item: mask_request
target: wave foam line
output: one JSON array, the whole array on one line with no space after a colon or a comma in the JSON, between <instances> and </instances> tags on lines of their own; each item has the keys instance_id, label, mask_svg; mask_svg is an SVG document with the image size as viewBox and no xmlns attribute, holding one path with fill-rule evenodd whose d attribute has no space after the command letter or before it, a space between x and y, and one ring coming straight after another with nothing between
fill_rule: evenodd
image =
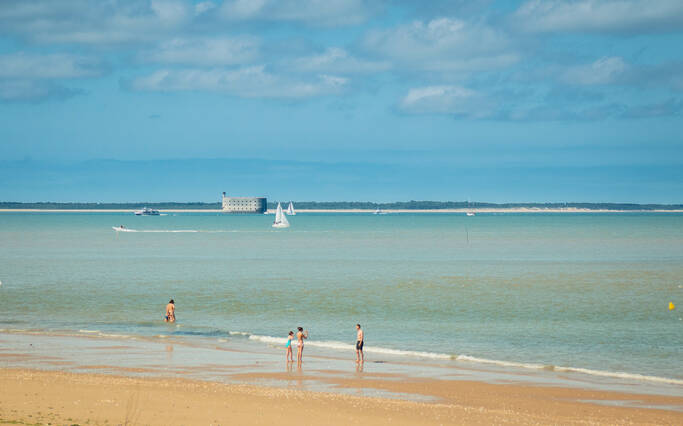
<instances>
[{"instance_id":1,"label":"wave foam line","mask_svg":"<svg viewBox=\"0 0 683 426\"><path fill-rule=\"evenodd\" d=\"M577 367L569 367L499 360L495 360L464 355L453 355L441 353L402 350L371 346L365 348L363 352L388 355L435 359L460 361L525 369L578 373L593 376L667 384L683 385L683 380L678 379L632 373L597 370ZM355 351L355 345L336 341L306 341L305 345L343 351ZM278 337L255 335L243 332L230 332L231 335L240 335L247 336L251 340L272 344L285 345L288 339Z\"/></svg>"},{"instance_id":2,"label":"wave foam line","mask_svg":"<svg viewBox=\"0 0 683 426\"><path fill-rule=\"evenodd\" d=\"M602 371L575 367L559 367L555 366L552 370L563 372L573 372L587 374L596 376L618 378L623 379L654 382L670 384L683 385L683 380L656 376L643 375L634 373Z\"/></svg>"},{"instance_id":3,"label":"wave foam line","mask_svg":"<svg viewBox=\"0 0 683 426\"><path fill-rule=\"evenodd\" d=\"M367 353L379 353L387 355L406 356L448 360L453 359L452 355L427 352L399 350L379 347L369 347L364 350ZM355 350L355 345L337 341L313 341L307 340L305 343L306 346L311 346L344 351ZM273 344L279 344L283 345L287 343L287 338L282 338L269 336L255 335L239 332L229 332L232 334L248 335L248 339ZM298 343L294 339L293 344Z\"/></svg>"},{"instance_id":4,"label":"wave foam line","mask_svg":"<svg viewBox=\"0 0 683 426\"><path fill-rule=\"evenodd\" d=\"M533 363L523 363L507 361L493 360L482 358L473 357L465 355L461 355L454 358L458 361L465 361L502 366L507 367L511 367L559 372L564 372L579 373L593 376L604 377L660 383L683 385L683 380L679 379L645 375L635 373L617 372L576 367L569 367L537 364Z\"/></svg>"}]
</instances>

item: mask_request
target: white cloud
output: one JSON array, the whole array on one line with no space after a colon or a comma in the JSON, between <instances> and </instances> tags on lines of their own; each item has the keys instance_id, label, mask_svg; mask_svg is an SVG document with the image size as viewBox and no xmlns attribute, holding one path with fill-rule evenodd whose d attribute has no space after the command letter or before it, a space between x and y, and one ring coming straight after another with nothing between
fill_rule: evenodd
<instances>
[{"instance_id":1,"label":"white cloud","mask_svg":"<svg viewBox=\"0 0 683 426\"><path fill-rule=\"evenodd\" d=\"M459 19L439 18L427 22L417 21L388 30L370 32L363 42L365 47L383 57L398 63L406 68L436 71L462 71L483 70L504 67L515 63L519 57L511 48L507 37L500 32L486 25L466 22Z\"/></svg>"},{"instance_id":2,"label":"white cloud","mask_svg":"<svg viewBox=\"0 0 683 426\"><path fill-rule=\"evenodd\" d=\"M443 114L461 116L465 116L471 118L484 118L492 114L487 101L484 96L473 90L459 86L445 85L440 86L430 86L410 89L399 103L399 108L406 113L419 114Z\"/></svg>"},{"instance_id":3,"label":"white cloud","mask_svg":"<svg viewBox=\"0 0 683 426\"><path fill-rule=\"evenodd\" d=\"M0 55L0 99L6 101L37 101L51 97L68 97L80 92L77 90L69 89L59 84L60 80L94 77L104 74L104 67L101 62L85 57L63 54L49 54L43 55L20 53Z\"/></svg>"},{"instance_id":4,"label":"white cloud","mask_svg":"<svg viewBox=\"0 0 683 426\"><path fill-rule=\"evenodd\" d=\"M626 110L622 115L623 118L647 118L673 116L680 116L683 111L683 101L673 98L669 98L669 99L656 103L640 105L632 107Z\"/></svg>"},{"instance_id":5,"label":"white cloud","mask_svg":"<svg viewBox=\"0 0 683 426\"><path fill-rule=\"evenodd\" d=\"M0 55L0 78L8 79L12 78L25 80L28 79L60 79L97 76L103 74L103 68L101 62L89 58L64 54L51 54L43 55L19 53L11 53L13 54Z\"/></svg>"},{"instance_id":6,"label":"white cloud","mask_svg":"<svg viewBox=\"0 0 683 426\"><path fill-rule=\"evenodd\" d=\"M200 15L205 13L215 8L216 4L210 1L202 1L204 2L200 2L195 5L195 13L196 15Z\"/></svg>"},{"instance_id":7,"label":"white cloud","mask_svg":"<svg viewBox=\"0 0 683 426\"><path fill-rule=\"evenodd\" d=\"M36 102L45 100L51 98L67 98L82 93L80 90L67 88L49 80L10 79L6 80L0 79L0 100L12 102Z\"/></svg>"},{"instance_id":8,"label":"white cloud","mask_svg":"<svg viewBox=\"0 0 683 426\"><path fill-rule=\"evenodd\" d=\"M574 1L553 0L531 0L523 4L512 16L512 21L514 25L526 31L533 32L623 32L627 33L636 32L660 32L683 28L683 2L676 0L587 0Z\"/></svg>"},{"instance_id":9,"label":"white cloud","mask_svg":"<svg viewBox=\"0 0 683 426\"><path fill-rule=\"evenodd\" d=\"M565 71L561 77L561 80L569 84L582 85L601 85L617 83L622 79L629 70L629 66L619 57L603 57L588 65L581 65L572 67Z\"/></svg>"},{"instance_id":10,"label":"white cloud","mask_svg":"<svg viewBox=\"0 0 683 426\"><path fill-rule=\"evenodd\" d=\"M133 90L170 92L177 91L204 91L222 93L245 98L302 98L336 94L343 90L348 80L344 78L328 75L319 75L315 79L306 81L291 79L269 73L261 65L233 70L216 69L210 70L189 69L185 70L161 70L147 76L137 78L130 83Z\"/></svg>"},{"instance_id":11,"label":"white cloud","mask_svg":"<svg viewBox=\"0 0 683 426\"><path fill-rule=\"evenodd\" d=\"M256 39L248 37L236 38L220 37L222 38L176 38L161 43L156 49L150 50L140 55L141 60L149 62L206 66L242 64L254 61L259 55L259 43Z\"/></svg>"},{"instance_id":12,"label":"white cloud","mask_svg":"<svg viewBox=\"0 0 683 426\"><path fill-rule=\"evenodd\" d=\"M222 5L220 13L224 19L237 21L244 20L256 20L302 22L315 26L334 26L358 24L366 20L374 11L378 4L378 1L362 0L226 0Z\"/></svg>"},{"instance_id":13,"label":"white cloud","mask_svg":"<svg viewBox=\"0 0 683 426\"><path fill-rule=\"evenodd\" d=\"M357 58L349 54L346 50L340 48L332 47L327 49L321 54L299 58L293 61L293 67L298 70L303 71L349 73L360 73L384 71L390 68L390 63L383 61L370 61Z\"/></svg>"},{"instance_id":14,"label":"white cloud","mask_svg":"<svg viewBox=\"0 0 683 426\"><path fill-rule=\"evenodd\" d=\"M62 0L58 1L44 0L29 1L17 0L4 0L0 12L0 33L7 33L44 43L118 44L153 40L184 27L189 23L193 15L191 3L183 0L114 0L103 2L93 2L85 0Z\"/></svg>"}]
</instances>

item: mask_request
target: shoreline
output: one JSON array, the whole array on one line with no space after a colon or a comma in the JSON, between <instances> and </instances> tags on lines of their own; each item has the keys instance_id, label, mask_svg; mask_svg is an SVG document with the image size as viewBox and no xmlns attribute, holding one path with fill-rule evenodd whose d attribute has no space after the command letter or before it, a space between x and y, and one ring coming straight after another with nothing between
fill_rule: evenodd
<instances>
[{"instance_id":1,"label":"shoreline","mask_svg":"<svg viewBox=\"0 0 683 426\"><path fill-rule=\"evenodd\" d=\"M592 209L566 208L557 209L531 208L511 208L507 209L497 208L473 208L471 209L391 209L383 210L383 213L389 214L422 213L458 213L465 214L469 212L476 213L567 213L683 213L683 210L626 210ZM23 213L134 213L132 209L0 209L0 213L16 212ZM372 214L376 211L372 209L296 209L297 214L302 213L349 213ZM163 213L224 213L219 209L160 209L159 211ZM266 214L274 214L274 210L269 209Z\"/></svg>"},{"instance_id":2,"label":"shoreline","mask_svg":"<svg viewBox=\"0 0 683 426\"><path fill-rule=\"evenodd\" d=\"M209 381L162 377L147 377L9 368L0 368L0 423L115 424L137 423L144 424L312 424L344 425L354 423L373 425L386 424L572 424L680 424L683 420L683 412L679 411L683 398L515 384L495 384L454 380L416 379L403 380L371 374L338 377L334 382L336 387L354 390L352 394L307 391L301 385L308 379L297 372L270 374L248 373L254 379L283 379L293 383L294 388L278 388L265 385L226 384ZM365 396L367 389L385 389L397 394L416 394L430 397L429 403L402 399ZM632 407L634 402L648 407Z\"/></svg>"}]
</instances>

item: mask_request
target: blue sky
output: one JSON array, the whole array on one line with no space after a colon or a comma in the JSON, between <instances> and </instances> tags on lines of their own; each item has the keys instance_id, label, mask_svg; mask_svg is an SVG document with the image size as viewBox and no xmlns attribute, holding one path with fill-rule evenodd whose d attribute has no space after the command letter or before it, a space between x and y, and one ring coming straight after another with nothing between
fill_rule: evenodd
<instances>
[{"instance_id":1,"label":"blue sky","mask_svg":"<svg viewBox=\"0 0 683 426\"><path fill-rule=\"evenodd\" d=\"M0 200L29 201L215 201L222 190L237 195L265 195L272 199L389 201L416 199L507 201L596 201L681 203L683 180L683 2L670 0L488 1L289 0L161 1L4 0L0 5Z\"/></svg>"}]
</instances>

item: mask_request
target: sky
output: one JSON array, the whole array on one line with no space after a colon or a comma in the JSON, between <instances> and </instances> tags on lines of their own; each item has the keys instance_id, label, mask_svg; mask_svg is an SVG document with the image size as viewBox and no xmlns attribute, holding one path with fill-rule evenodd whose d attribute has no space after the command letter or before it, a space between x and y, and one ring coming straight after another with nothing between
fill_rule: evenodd
<instances>
[{"instance_id":1,"label":"sky","mask_svg":"<svg viewBox=\"0 0 683 426\"><path fill-rule=\"evenodd\" d=\"M237 196L266 196L272 200L361 200L365 201L464 200L498 202L604 202L683 203L683 3L679 0L476 1L360 0L106 0L1 0L0 5L0 201L217 201L222 190Z\"/></svg>"}]
</instances>

